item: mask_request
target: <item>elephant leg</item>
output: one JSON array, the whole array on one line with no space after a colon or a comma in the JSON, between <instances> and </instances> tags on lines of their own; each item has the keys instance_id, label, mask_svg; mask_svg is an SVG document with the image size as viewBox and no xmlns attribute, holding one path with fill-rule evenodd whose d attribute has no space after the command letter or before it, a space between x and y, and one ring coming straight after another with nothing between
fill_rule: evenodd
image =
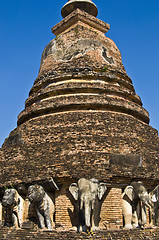
<instances>
[{"instance_id":1,"label":"elephant leg","mask_svg":"<svg viewBox=\"0 0 159 240\"><path fill-rule=\"evenodd\" d=\"M97 230L98 231L100 229L98 225L97 227L92 221L92 225L91 229L92 231L96 231Z\"/></svg>"},{"instance_id":2,"label":"elephant leg","mask_svg":"<svg viewBox=\"0 0 159 240\"><path fill-rule=\"evenodd\" d=\"M83 226L79 224L78 229L77 231L80 232L84 231L83 230Z\"/></svg>"},{"instance_id":3,"label":"elephant leg","mask_svg":"<svg viewBox=\"0 0 159 240\"><path fill-rule=\"evenodd\" d=\"M50 201L46 200L44 206L44 213L46 224L47 229L51 230L52 228L52 223L50 213L50 209L49 202Z\"/></svg>"},{"instance_id":4,"label":"elephant leg","mask_svg":"<svg viewBox=\"0 0 159 240\"><path fill-rule=\"evenodd\" d=\"M123 198L122 201L122 211L124 219L125 224L124 229L132 229L132 207L130 203L126 200Z\"/></svg>"},{"instance_id":5,"label":"elephant leg","mask_svg":"<svg viewBox=\"0 0 159 240\"><path fill-rule=\"evenodd\" d=\"M146 219L147 221L146 216L146 208L144 204L142 203L140 203L139 207L140 215L138 217L138 222L141 227L143 227L146 223Z\"/></svg>"},{"instance_id":6,"label":"elephant leg","mask_svg":"<svg viewBox=\"0 0 159 240\"><path fill-rule=\"evenodd\" d=\"M79 223L78 228L78 232L82 232L82 231L86 232L87 230L85 223L84 212L83 210L79 210L78 215Z\"/></svg>"},{"instance_id":7,"label":"elephant leg","mask_svg":"<svg viewBox=\"0 0 159 240\"><path fill-rule=\"evenodd\" d=\"M155 225L158 226L159 226L159 209L156 209L155 220Z\"/></svg>"},{"instance_id":8,"label":"elephant leg","mask_svg":"<svg viewBox=\"0 0 159 240\"><path fill-rule=\"evenodd\" d=\"M39 222L41 228L44 229L45 227L45 223L43 215L40 213L39 209L36 209L37 215Z\"/></svg>"},{"instance_id":9,"label":"elephant leg","mask_svg":"<svg viewBox=\"0 0 159 240\"><path fill-rule=\"evenodd\" d=\"M2 223L2 204L0 202L0 227Z\"/></svg>"},{"instance_id":10,"label":"elephant leg","mask_svg":"<svg viewBox=\"0 0 159 240\"><path fill-rule=\"evenodd\" d=\"M15 228L19 228L19 224L18 217L17 213L13 211L12 214L12 219L13 227Z\"/></svg>"},{"instance_id":11,"label":"elephant leg","mask_svg":"<svg viewBox=\"0 0 159 240\"><path fill-rule=\"evenodd\" d=\"M149 208L149 222L150 220L149 225L152 226L153 226L154 220L154 215L152 207L150 210Z\"/></svg>"},{"instance_id":12,"label":"elephant leg","mask_svg":"<svg viewBox=\"0 0 159 240\"><path fill-rule=\"evenodd\" d=\"M46 223L47 229L51 230L52 229L52 225L50 216L48 216L44 219L46 219Z\"/></svg>"},{"instance_id":13,"label":"elephant leg","mask_svg":"<svg viewBox=\"0 0 159 240\"><path fill-rule=\"evenodd\" d=\"M50 214L50 212L48 208L44 213L46 224L47 229L51 230L52 228L52 224Z\"/></svg>"},{"instance_id":14,"label":"elephant leg","mask_svg":"<svg viewBox=\"0 0 159 240\"><path fill-rule=\"evenodd\" d=\"M92 229L91 227L92 231L99 230L99 222L97 218L99 217L95 215L95 211L92 216Z\"/></svg>"},{"instance_id":15,"label":"elephant leg","mask_svg":"<svg viewBox=\"0 0 159 240\"><path fill-rule=\"evenodd\" d=\"M150 225L153 226L159 226L159 213L158 204L157 206L155 205L149 209L150 215Z\"/></svg>"},{"instance_id":16,"label":"elephant leg","mask_svg":"<svg viewBox=\"0 0 159 240\"><path fill-rule=\"evenodd\" d=\"M87 232L88 229L87 229L86 225L81 223L80 221L78 227L77 231L80 232Z\"/></svg>"},{"instance_id":17,"label":"elephant leg","mask_svg":"<svg viewBox=\"0 0 159 240\"><path fill-rule=\"evenodd\" d=\"M5 217L5 224L4 225L8 227L11 226L12 222L13 222L12 217L12 211L10 206L8 206L7 208L6 206Z\"/></svg>"},{"instance_id":18,"label":"elephant leg","mask_svg":"<svg viewBox=\"0 0 159 240\"><path fill-rule=\"evenodd\" d=\"M92 231L97 230L101 229L99 227L100 218L101 204L97 199L95 205L95 206L93 210L92 219Z\"/></svg>"},{"instance_id":19,"label":"elephant leg","mask_svg":"<svg viewBox=\"0 0 159 240\"><path fill-rule=\"evenodd\" d=\"M137 212L135 209L132 214L132 224L133 228L137 228L138 226L138 219Z\"/></svg>"}]
</instances>

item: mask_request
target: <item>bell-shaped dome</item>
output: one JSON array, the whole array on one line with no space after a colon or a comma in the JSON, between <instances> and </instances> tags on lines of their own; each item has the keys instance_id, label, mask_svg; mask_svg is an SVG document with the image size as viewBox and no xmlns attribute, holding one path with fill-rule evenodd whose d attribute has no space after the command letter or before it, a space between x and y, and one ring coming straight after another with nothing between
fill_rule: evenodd
<instances>
[{"instance_id":1,"label":"bell-shaped dome","mask_svg":"<svg viewBox=\"0 0 159 240\"><path fill-rule=\"evenodd\" d=\"M130 115L144 122L149 123L149 116L147 111L142 106L141 100L135 92L131 79L127 75L123 65L120 52L115 43L103 34L108 31L109 25L82 11L77 9L52 29L53 33L56 33L56 38L47 45L42 55L41 64L38 77L35 82L33 87L30 92L29 98L26 101L26 109L18 116L18 125L32 118L54 112L91 109L89 110L104 110L120 112Z\"/></svg>"}]
</instances>

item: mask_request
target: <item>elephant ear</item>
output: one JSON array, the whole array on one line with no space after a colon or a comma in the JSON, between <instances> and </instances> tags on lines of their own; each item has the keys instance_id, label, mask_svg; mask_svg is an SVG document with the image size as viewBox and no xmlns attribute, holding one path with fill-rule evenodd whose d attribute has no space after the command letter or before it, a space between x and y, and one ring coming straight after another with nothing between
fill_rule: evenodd
<instances>
[{"instance_id":1,"label":"elephant ear","mask_svg":"<svg viewBox=\"0 0 159 240\"><path fill-rule=\"evenodd\" d=\"M72 195L75 200L77 201L78 199L79 193L79 189L77 184L76 183L72 183L69 187L69 191Z\"/></svg>"},{"instance_id":2,"label":"elephant ear","mask_svg":"<svg viewBox=\"0 0 159 240\"><path fill-rule=\"evenodd\" d=\"M124 192L131 201L133 200L133 195L134 197L133 190L134 190L133 186L127 186L124 191Z\"/></svg>"},{"instance_id":3,"label":"elephant ear","mask_svg":"<svg viewBox=\"0 0 159 240\"><path fill-rule=\"evenodd\" d=\"M159 201L159 186L158 184L152 192L151 191L149 195L152 202L155 203Z\"/></svg>"},{"instance_id":4,"label":"elephant ear","mask_svg":"<svg viewBox=\"0 0 159 240\"><path fill-rule=\"evenodd\" d=\"M99 201L100 200L101 200L105 193L107 189L106 184L104 183L100 183L98 186L97 193Z\"/></svg>"}]
</instances>

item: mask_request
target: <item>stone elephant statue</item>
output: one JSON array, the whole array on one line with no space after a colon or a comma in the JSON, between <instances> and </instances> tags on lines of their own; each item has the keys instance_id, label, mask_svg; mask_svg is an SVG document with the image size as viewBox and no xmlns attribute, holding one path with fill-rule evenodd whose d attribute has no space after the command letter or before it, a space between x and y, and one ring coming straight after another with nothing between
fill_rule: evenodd
<instances>
[{"instance_id":1,"label":"stone elephant statue","mask_svg":"<svg viewBox=\"0 0 159 240\"><path fill-rule=\"evenodd\" d=\"M143 227L146 223L146 207L151 208L151 204L150 202L149 195L146 189L142 183L143 182L137 181L139 182L133 182L128 186L125 189L122 195L122 207L124 220L125 224L124 229L130 229L139 227Z\"/></svg>"},{"instance_id":2,"label":"stone elephant statue","mask_svg":"<svg viewBox=\"0 0 159 240\"><path fill-rule=\"evenodd\" d=\"M84 178L80 178L82 179L79 179L78 183L72 183L69 188L69 191L78 205L79 213L78 211L79 222L78 231L83 231L90 230L91 226L93 230L99 229L98 223L97 222L97 218L99 218L100 213L99 209L96 208L97 204L97 200L99 202L102 198L107 189L105 183L99 183L97 179L91 178L93 179L88 180Z\"/></svg>"},{"instance_id":3,"label":"stone elephant statue","mask_svg":"<svg viewBox=\"0 0 159 240\"><path fill-rule=\"evenodd\" d=\"M154 226L159 226L159 185L157 185L154 189L154 190L149 193L149 195L151 203L152 206L150 210L150 214L151 224L156 225Z\"/></svg>"},{"instance_id":4,"label":"stone elephant statue","mask_svg":"<svg viewBox=\"0 0 159 240\"><path fill-rule=\"evenodd\" d=\"M44 229L46 226L46 228L51 230L53 227L53 220L54 208L53 204L51 200L45 191L43 187L37 184L29 186L28 191L28 198L32 205L33 204L34 204L37 216L39 222L40 228Z\"/></svg>"},{"instance_id":5,"label":"stone elephant statue","mask_svg":"<svg viewBox=\"0 0 159 240\"><path fill-rule=\"evenodd\" d=\"M2 201L2 206L6 208L5 225L10 226L10 223L13 227L18 228L21 226L23 219L23 206L24 200L21 198L16 189L6 189L4 193L4 195Z\"/></svg>"}]
</instances>

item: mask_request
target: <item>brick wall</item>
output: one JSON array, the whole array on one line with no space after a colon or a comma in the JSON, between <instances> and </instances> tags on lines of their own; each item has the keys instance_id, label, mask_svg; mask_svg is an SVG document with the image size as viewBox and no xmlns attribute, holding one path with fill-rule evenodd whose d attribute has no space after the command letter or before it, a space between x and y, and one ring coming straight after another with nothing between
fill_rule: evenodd
<instances>
[{"instance_id":1,"label":"brick wall","mask_svg":"<svg viewBox=\"0 0 159 240\"><path fill-rule=\"evenodd\" d=\"M63 178L61 177L78 179L85 176L94 177L101 181L116 184L118 179L118 183L122 183L125 178L125 183L129 184L132 178L145 179L151 186L159 178L158 163L157 159L159 158L158 147L159 141L157 132L148 125L144 124L130 116L118 113L99 111L75 111L73 112L66 112L33 119L23 124L13 131L10 136L5 142L0 152L0 164L2 170L0 176L0 185L2 186L10 184L14 184L20 182L27 182L32 180L45 179L52 177L56 180ZM110 157L115 154L121 154L125 155L130 154L134 155L139 154L142 158L142 166L138 166L131 164L124 165L123 161L118 164L111 164Z\"/></svg>"},{"instance_id":2,"label":"brick wall","mask_svg":"<svg viewBox=\"0 0 159 240\"><path fill-rule=\"evenodd\" d=\"M68 196L68 189L70 184L68 182L67 184L63 184L61 189L60 190L55 192L55 218L56 228L59 229L57 228L69 229L73 227L73 226L77 226L76 215L75 217L74 211L74 207L71 202L69 197Z\"/></svg>"},{"instance_id":3,"label":"brick wall","mask_svg":"<svg viewBox=\"0 0 159 240\"><path fill-rule=\"evenodd\" d=\"M101 220L100 225L102 228L111 229L118 229L123 226L122 219L122 215L121 198L121 193L122 195L121 189L113 188L109 190L109 192L104 201L103 202L101 210Z\"/></svg>"}]
</instances>

